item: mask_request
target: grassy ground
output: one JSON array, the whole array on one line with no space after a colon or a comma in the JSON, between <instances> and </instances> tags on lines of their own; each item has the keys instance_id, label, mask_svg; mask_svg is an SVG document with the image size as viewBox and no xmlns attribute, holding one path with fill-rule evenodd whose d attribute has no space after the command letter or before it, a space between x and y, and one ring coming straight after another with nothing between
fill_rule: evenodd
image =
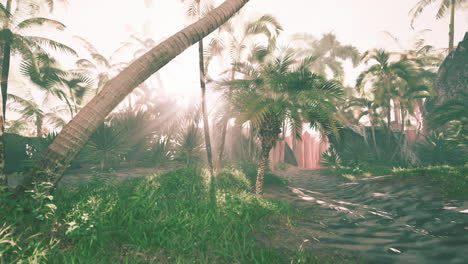
<instances>
[{"instance_id":1,"label":"grassy ground","mask_svg":"<svg viewBox=\"0 0 468 264\"><path fill-rule=\"evenodd\" d=\"M334 256L319 259L311 253L300 249L293 251L280 248L271 248L259 242L259 237L267 238L273 235L278 226L291 225L297 213L285 203L256 196L250 193L252 186L251 179L239 170L231 169L223 171L217 178L216 191L216 202L210 199L210 185L206 184L206 177L197 169L179 169L157 176L132 178L123 181L97 175L88 183L61 186L52 197L41 192L39 185L37 191L18 194L0 191L0 263L271 263L355 263Z\"/></svg>"},{"instance_id":2,"label":"grassy ground","mask_svg":"<svg viewBox=\"0 0 468 264\"><path fill-rule=\"evenodd\" d=\"M425 182L437 187L445 197L452 199L468 199L468 167L434 166L432 167L426 167L403 169L393 169L393 173L395 180L413 180Z\"/></svg>"},{"instance_id":3,"label":"grassy ground","mask_svg":"<svg viewBox=\"0 0 468 264\"><path fill-rule=\"evenodd\" d=\"M411 168L395 168L373 167L352 167L336 166L323 171L329 175L336 175L342 177L344 181L355 180L370 177L387 175L391 175L394 177L389 177L388 181L415 181L435 186L440 190L441 194L450 199L468 199L468 167L438 166L434 166Z\"/></svg>"}]
</instances>

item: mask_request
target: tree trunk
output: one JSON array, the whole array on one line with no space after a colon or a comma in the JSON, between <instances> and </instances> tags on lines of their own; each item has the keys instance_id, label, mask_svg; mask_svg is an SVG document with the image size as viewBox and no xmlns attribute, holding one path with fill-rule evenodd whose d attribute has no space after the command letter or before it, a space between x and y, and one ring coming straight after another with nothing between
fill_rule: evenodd
<instances>
[{"instance_id":1,"label":"tree trunk","mask_svg":"<svg viewBox=\"0 0 468 264\"><path fill-rule=\"evenodd\" d=\"M275 141L275 137L267 136L262 136L261 140L262 144L262 149L259 163L258 167L256 183L255 187L257 196L258 195L262 195L263 193L263 188L265 171L268 165L270 151Z\"/></svg>"},{"instance_id":2,"label":"tree trunk","mask_svg":"<svg viewBox=\"0 0 468 264\"><path fill-rule=\"evenodd\" d=\"M455 22L455 10L456 0L451 0L451 13L450 17L449 42L449 52L453 51L454 47L454 40Z\"/></svg>"},{"instance_id":3,"label":"tree trunk","mask_svg":"<svg viewBox=\"0 0 468 264\"><path fill-rule=\"evenodd\" d=\"M4 44L3 51L2 69L1 76L1 83L2 105L2 112L4 121L6 121L6 107L8 88L8 81L10 65L11 49L11 45L8 41Z\"/></svg>"},{"instance_id":4,"label":"tree trunk","mask_svg":"<svg viewBox=\"0 0 468 264\"><path fill-rule=\"evenodd\" d=\"M401 114L401 98L398 96L397 96L393 98L394 106L395 123L397 124L397 127L401 129L402 125Z\"/></svg>"},{"instance_id":5,"label":"tree trunk","mask_svg":"<svg viewBox=\"0 0 468 264\"><path fill-rule=\"evenodd\" d=\"M368 108L369 114L369 120L371 125L371 129L372 137L374 148L376 152L378 158L380 159L380 155L379 150L377 146L376 139L375 131L374 116L373 110L370 108Z\"/></svg>"},{"instance_id":6,"label":"tree trunk","mask_svg":"<svg viewBox=\"0 0 468 264\"><path fill-rule=\"evenodd\" d=\"M36 118L36 137L41 138L43 134L42 135L43 121L38 115Z\"/></svg>"},{"instance_id":7,"label":"tree trunk","mask_svg":"<svg viewBox=\"0 0 468 264\"><path fill-rule=\"evenodd\" d=\"M5 155L4 157L5 152L4 131L4 126L3 115L1 111L0 112L0 187L4 186L8 186L7 177L6 178L5 167ZM2 98L0 98L0 108L1 110L3 106L3 102ZM1 97L3 97L1 95L0 93L0 97Z\"/></svg>"},{"instance_id":8,"label":"tree trunk","mask_svg":"<svg viewBox=\"0 0 468 264\"><path fill-rule=\"evenodd\" d=\"M8 186L7 177L5 171L5 142L4 138L5 128L5 116L6 110L7 90L8 78L10 59L11 48L8 42L0 50L1 61L0 64L1 68L0 85L1 89L0 96L0 142L0 186ZM11 12L12 0L7 0L5 8L9 12ZM9 23L7 19L3 27L5 29L9 27ZM6 79L3 78L6 73ZM6 70L6 63L8 66ZM6 53L9 56L5 56Z\"/></svg>"},{"instance_id":9,"label":"tree trunk","mask_svg":"<svg viewBox=\"0 0 468 264\"><path fill-rule=\"evenodd\" d=\"M202 115L204 127L204 135L207 158L211 178L210 181L212 181L214 176L214 171L212 157L212 153L210 133L208 115L207 113L206 94L205 70L204 63L203 40L200 40L199 45L199 62L200 78L200 82L202 106Z\"/></svg>"},{"instance_id":10,"label":"tree trunk","mask_svg":"<svg viewBox=\"0 0 468 264\"><path fill-rule=\"evenodd\" d=\"M250 0L228 0L210 12L202 19L180 31L158 45L136 60L107 83L103 88L63 129L37 162L35 170L38 172L34 181L49 181L55 185L61 178L67 167L88 140L91 135L113 109L136 87L186 49L196 43L223 24L246 4Z\"/></svg>"},{"instance_id":11,"label":"tree trunk","mask_svg":"<svg viewBox=\"0 0 468 264\"><path fill-rule=\"evenodd\" d=\"M221 169L222 165L223 158L224 154L225 143L226 139L227 131L229 123L229 119L225 119L227 120L222 120L224 121L222 130L221 135L221 140L219 148L218 159L218 169Z\"/></svg>"}]
</instances>

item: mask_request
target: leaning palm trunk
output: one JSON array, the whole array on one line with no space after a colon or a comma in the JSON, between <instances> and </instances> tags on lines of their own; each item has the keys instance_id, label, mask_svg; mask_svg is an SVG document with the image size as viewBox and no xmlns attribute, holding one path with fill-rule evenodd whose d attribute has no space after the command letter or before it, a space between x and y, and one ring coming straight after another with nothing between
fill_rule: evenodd
<instances>
[{"instance_id":1,"label":"leaning palm trunk","mask_svg":"<svg viewBox=\"0 0 468 264\"><path fill-rule=\"evenodd\" d=\"M161 43L136 60L115 77L108 82L103 88L66 126L39 159L35 167L36 176L35 181L49 181L55 185L61 178L67 167L88 140L91 135L103 121L110 112L136 87L186 49L199 41L224 23L245 5L250 0L227 0L217 8L207 14L207 16L177 33Z\"/></svg>"}]
</instances>

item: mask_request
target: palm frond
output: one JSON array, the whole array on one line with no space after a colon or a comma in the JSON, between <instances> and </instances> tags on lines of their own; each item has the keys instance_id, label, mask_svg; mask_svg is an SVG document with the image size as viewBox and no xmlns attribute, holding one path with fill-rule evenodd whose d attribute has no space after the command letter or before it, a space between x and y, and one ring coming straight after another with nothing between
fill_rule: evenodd
<instances>
[{"instance_id":1,"label":"palm frond","mask_svg":"<svg viewBox=\"0 0 468 264\"><path fill-rule=\"evenodd\" d=\"M20 29L24 29L31 28L35 26L44 26L53 27L58 30L63 31L66 27L64 24L56 20L46 18L42 17L37 17L33 18L30 18L23 21L17 24L17 28Z\"/></svg>"},{"instance_id":2,"label":"palm frond","mask_svg":"<svg viewBox=\"0 0 468 264\"><path fill-rule=\"evenodd\" d=\"M42 37L34 36L26 36L25 38L29 40L29 44L33 47L38 47L39 45L51 47L50 48L57 51L61 51L75 56L78 56L77 52L73 49L66 45L50 39Z\"/></svg>"}]
</instances>

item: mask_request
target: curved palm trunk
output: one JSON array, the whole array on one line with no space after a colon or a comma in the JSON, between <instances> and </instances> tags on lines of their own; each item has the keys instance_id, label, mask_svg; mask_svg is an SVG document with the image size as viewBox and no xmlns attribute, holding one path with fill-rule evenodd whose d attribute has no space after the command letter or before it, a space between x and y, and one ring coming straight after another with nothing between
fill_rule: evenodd
<instances>
[{"instance_id":1,"label":"curved palm trunk","mask_svg":"<svg viewBox=\"0 0 468 264\"><path fill-rule=\"evenodd\" d=\"M449 35L449 52L453 51L454 49L454 39L455 21L455 10L456 0L451 0L451 10Z\"/></svg>"},{"instance_id":2,"label":"curved palm trunk","mask_svg":"<svg viewBox=\"0 0 468 264\"><path fill-rule=\"evenodd\" d=\"M67 167L88 140L91 135L104 120L107 115L136 87L186 49L196 43L223 24L246 4L250 0L227 0L202 19L180 31L158 45L136 60L107 83L103 88L64 128L40 158L37 163L34 171L37 171L35 181L48 181L56 184L61 178Z\"/></svg>"},{"instance_id":3,"label":"curved palm trunk","mask_svg":"<svg viewBox=\"0 0 468 264\"><path fill-rule=\"evenodd\" d=\"M265 171L268 165L269 158L269 154L272 148L275 141L275 137L273 136L263 136L261 137L262 147L261 154L259 163L258 167L256 183L255 187L257 196L258 195L262 195L263 193L263 188Z\"/></svg>"}]
</instances>

